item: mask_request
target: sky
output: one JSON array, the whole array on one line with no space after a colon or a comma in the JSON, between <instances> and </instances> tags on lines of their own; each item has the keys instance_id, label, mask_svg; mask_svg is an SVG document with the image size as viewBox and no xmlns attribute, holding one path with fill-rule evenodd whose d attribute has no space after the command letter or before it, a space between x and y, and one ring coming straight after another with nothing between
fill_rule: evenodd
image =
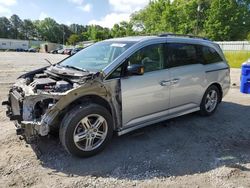
<instances>
[{"instance_id":1,"label":"sky","mask_svg":"<svg viewBox=\"0 0 250 188\"><path fill-rule=\"evenodd\" d=\"M128 21L132 12L139 10L144 7L148 4L149 0L0 0L0 17L4 16L9 17L13 14L17 14L21 19L42 20L47 17L51 17L59 23L70 25L70 24L75 23L85 25L96 24L101 26L106 27L112 28L114 24L123 21Z\"/></svg>"}]
</instances>

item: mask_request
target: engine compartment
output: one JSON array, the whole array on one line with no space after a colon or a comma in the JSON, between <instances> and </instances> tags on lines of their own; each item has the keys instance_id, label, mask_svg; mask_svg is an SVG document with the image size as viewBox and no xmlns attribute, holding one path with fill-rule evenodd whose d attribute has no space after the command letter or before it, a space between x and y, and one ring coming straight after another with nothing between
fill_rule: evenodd
<instances>
[{"instance_id":1,"label":"engine compartment","mask_svg":"<svg viewBox=\"0 0 250 188\"><path fill-rule=\"evenodd\" d=\"M67 81L60 79L51 77L44 73L42 74L36 74L33 78L32 82L27 82L28 85L31 86L34 92L44 91L51 92L64 92L73 88L73 84Z\"/></svg>"},{"instance_id":2,"label":"engine compartment","mask_svg":"<svg viewBox=\"0 0 250 188\"><path fill-rule=\"evenodd\" d=\"M51 112L58 101L69 92L74 89L80 87L90 80L92 80L99 76L99 74L94 73L86 71L79 71L69 67L64 67L57 65L52 65L54 66L45 67L27 73L19 77L16 82L11 89L9 95L14 92L21 96L16 101L9 99L6 104L9 105L10 112L9 116L14 120L18 120L20 124L20 122L26 121L28 122L32 121L38 122L42 122L46 125L48 120L42 120L50 115L44 116ZM18 113L13 114L13 109L17 109ZM11 101L15 101L15 107L10 105L13 103Z\"/></svg>"}]
</instances>

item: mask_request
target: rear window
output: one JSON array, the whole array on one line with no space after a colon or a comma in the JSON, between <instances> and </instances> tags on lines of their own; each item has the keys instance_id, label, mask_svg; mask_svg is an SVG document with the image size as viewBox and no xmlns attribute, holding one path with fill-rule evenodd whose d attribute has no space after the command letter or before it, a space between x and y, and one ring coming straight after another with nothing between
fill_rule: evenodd
<instances>
[{"instance_id":1,"label":"rear window","mask_svg":"<svg viewBox=\"0 0 250 188\"><path fill-rule=\"evenodd\" d=\"M216 50L210 47L205 46L201 46L201 50L204 63L205 64L210 64L219 62L223 61L223 60Z\"/></svg>"}]
</instances>

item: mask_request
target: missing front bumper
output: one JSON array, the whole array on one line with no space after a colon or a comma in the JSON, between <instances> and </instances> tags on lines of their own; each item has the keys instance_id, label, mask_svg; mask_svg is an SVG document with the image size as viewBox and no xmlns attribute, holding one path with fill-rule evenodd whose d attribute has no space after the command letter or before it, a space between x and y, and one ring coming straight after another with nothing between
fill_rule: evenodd
<instances>
[{"instance_id":1,"label":"missing front bumper","mask_svg":"<svg viewBox=\"0 0 250 188\"><path fill-rule=\"evenodd\" d=\"M41 124L40 122L25 121L21 121L19 124L16 120L15 124L16 128L16 134L21 136L29 143L33 142L39 135L41 135L40 132L43 131L44 133L44 128ZM44 135L43 135L42 136L46 136Z\"/></svg>"}]
</instances>

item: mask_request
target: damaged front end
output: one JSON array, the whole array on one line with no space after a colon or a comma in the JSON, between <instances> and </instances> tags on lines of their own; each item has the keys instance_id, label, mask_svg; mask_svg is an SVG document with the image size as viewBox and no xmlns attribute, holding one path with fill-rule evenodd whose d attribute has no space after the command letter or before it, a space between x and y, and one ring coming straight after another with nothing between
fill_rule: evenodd
<instances>
[{"instance_id":1,"label":"damaged front end","mask_svg":"<svg viewBox=\"0 0 250 188\"><path fill-rule=\"evenodd\" d=\"M8 96L8 100L3 102L2 104L7 106L6 114L11 120L15 121L16 131L17 135L22 135L29 142L30 142L39 135L44 136L48 135L48 134L52 128L58 126L58 120L57 122L58 115L61 111L56 104L61 100L65 100L65 96L69 93L73 91L77 88L81 87L91 78L93 78L93 74L88 72L82 72L65 68L55 65L56 66L46 67L26 74L18 78L17 82L13 86L10 90ZM67 101L62 101L59 103L67 103Z\"/></svg>"}]
</instances>

